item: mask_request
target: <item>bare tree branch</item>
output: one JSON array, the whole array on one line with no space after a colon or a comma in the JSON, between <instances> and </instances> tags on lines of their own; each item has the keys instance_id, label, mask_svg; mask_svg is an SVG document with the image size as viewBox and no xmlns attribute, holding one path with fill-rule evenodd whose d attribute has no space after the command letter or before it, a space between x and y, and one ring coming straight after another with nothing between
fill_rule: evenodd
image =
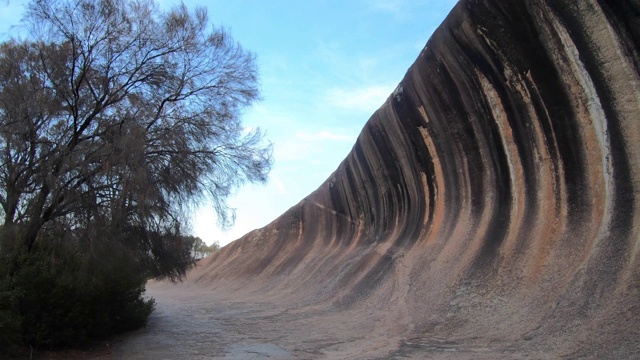
<instances>
[{"instance_id":1,"label":"bare tree branch","mask_svg":"<svg viewBox=\"0 0 640 360\"><path fill-rule=\"evenodd\" d=\"M260 131L246 133L239 118L243 109L259 99L258 80L254 56L240 47L223 29L209 27L205 9L197 9L191 14L184 5L162 13L152 1L104 0L32 0L25 20L32 30L31 40L4 42L0 47L0 160L2 165L0 197L5 224L21 224L26 230L24 240L29 247L39 240L38 234L50 227L68 227L70 232L91 227L105 227L132 235L130 241L145 255L162 262L163 255L169 259L167 244L180 242L180 229L185 226L185 210L205 195L212 200L223 225L234 217L224 200L244 182L264 181L271 165L271 146L263 143ZM181 275L183 270L164 263L153 268L173 278Z\"/></svg>"}]
</instances>

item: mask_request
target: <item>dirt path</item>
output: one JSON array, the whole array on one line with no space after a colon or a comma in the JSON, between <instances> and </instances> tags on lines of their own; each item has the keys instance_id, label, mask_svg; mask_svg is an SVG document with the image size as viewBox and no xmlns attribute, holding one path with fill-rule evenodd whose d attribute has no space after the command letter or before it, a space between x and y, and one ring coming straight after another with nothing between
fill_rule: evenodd
<instances>
[{"instance_id":1,"label":"dirt path","mask_svg":"<svg viewBox=\"0 0 640 360\"><path fill-rule=\"evenodd\" d=\"M357 357L357 352L368 353L377 348L358 349L358 344L367 340L365 328L375 324L375 316L360 318L355 322L340 321L335 310L330 306L295 308L291 306L269 302L262 302L258 299L239 301L226 299L220 291L213 292L186 285L150 284L146 292L157 300L157 306L146 328L131 334L114 348L112 356L116 359L264 359L307 359ZM388 341L380 341L378 348L391 345ZM361 330L354 331L353 326Z\"/></svg>"},{"instance_id":2,"label":"dirt path","mask_svg":"<svg viewBox=\"0 0 640 360\"><path fill-rule=\"evenodd\" d=\"M157 306L146 328L129 334L123 341L116 344L111 355L112 359L240 359L244 360L259 359L399 359L416 358L458 359L462 358L489 359L500 358L504 353L496 354L486 348L466 349L461 345L438 340L433 343L413 343L391 336L384 331L388 317L371 309L345 310L339 311L330 305L299 307L256 299L227 299L224 291L209 291L190 285L151 284L146 292L157 300Z\"/></svg>"},{"instance_id":3,"label":"dirt path","mask_svg":"<svg viewBox=\"0 0 640 360\"><path fill-rule=\"evenodd\" d=\"M210 359L214 358L229 359L293 358L290 352L273 343L273 339L263 334L265 325L269 323L268 319L285 311L272 305L262 303L246 304L236 304L217 298L213 298L211 293L178 285L174 290L170 285L149 285L147 293L156 299L157 305L146 328L133 333L114 349L114 359Z\"/></svg>"}]
</instances>

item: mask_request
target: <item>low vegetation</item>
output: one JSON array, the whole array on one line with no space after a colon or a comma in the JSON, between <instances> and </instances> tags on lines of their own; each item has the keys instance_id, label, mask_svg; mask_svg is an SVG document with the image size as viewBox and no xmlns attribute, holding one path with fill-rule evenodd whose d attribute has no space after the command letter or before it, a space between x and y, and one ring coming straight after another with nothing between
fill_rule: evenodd
<instances>
[{"instance_id":1,"label":"low vegetation","mask_svg":"<svg viewBox=\"0 0 640 360\"><path fill-rule=\"evenodd\" d=\"M193 245L191 245L193 255L197 260L202 259L218 251L219 251L220 247L219 243L215 242L208 246L203 240L198 237L191 236L187 236L186 240Z\"/></svg>"},{"instance_id":2,"label":"low vegetation","mask_svg":"<svg viewBox=\"0 0 640 360\"><path fill-rule=\"evenodd\" d=\"M224 30L209 26L204 8L191 12L183 5L163 13L153 1L107 0L31 0L23 19L24 39L8 39L0 44L0 299L0 354L12 346L51 348L72 345L144 326L155 302L143 296L146 281L151 278L181 279L195 262L215 249L184 233L190 207L199 200L211 200L223 227L233 218L225 200L238 187L247 182L264 182L271 166L271 147L263 142L260 130L246 131L241 124L241 111L259 98L255 57L237 44Z\"/></svg>"}]
</instances>

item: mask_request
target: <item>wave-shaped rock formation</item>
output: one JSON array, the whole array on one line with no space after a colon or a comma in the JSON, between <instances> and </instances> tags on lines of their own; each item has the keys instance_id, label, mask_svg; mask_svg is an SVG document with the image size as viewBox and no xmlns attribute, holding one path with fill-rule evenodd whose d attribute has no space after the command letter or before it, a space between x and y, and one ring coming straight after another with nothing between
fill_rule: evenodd
<instances>
[{"instance_id":1,"label":"wave-shaped rock formation","mask_svg":"<svg viewBox=\"0 0 640 360\"><path fill-rule=\"evenodd\" d=\"M395 91L367 123L349 155L324 184L265 228L250 233L223 249L191 275L191 281L208 286L228 286L305 303L324 302L338 309L366 308L386 313L385 328L390 338L488 340L526 349L551 358L640 358L640 2L596 0L465 0L458 3L430 40ZM398 342L398 351L408 350L412 341Z\"/></svg>"}]
</instances>

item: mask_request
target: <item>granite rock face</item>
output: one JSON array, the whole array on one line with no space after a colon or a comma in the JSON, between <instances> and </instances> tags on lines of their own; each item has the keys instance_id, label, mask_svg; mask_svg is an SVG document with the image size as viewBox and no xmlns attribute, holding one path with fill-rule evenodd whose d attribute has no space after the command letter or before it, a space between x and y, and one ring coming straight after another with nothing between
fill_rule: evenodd
<instances>
[{"instance_id":1,"label":"granite rock face","mask_svg":"<svg viewBox=\"0 0 640 360\"><path fill-rule=\"evenodd\" d=\"M559 357L623 358L640 354L640 1L575 0L461 0L426 45L395 91L366 124L351 153L323 185L265 228L249 233L210 259L191 276L192 281L214 287L221 283L308 302L327 302L338 308L366 307L389 313L385 331L405 338L492 339Z\"/></svg>"}]
</instances>

